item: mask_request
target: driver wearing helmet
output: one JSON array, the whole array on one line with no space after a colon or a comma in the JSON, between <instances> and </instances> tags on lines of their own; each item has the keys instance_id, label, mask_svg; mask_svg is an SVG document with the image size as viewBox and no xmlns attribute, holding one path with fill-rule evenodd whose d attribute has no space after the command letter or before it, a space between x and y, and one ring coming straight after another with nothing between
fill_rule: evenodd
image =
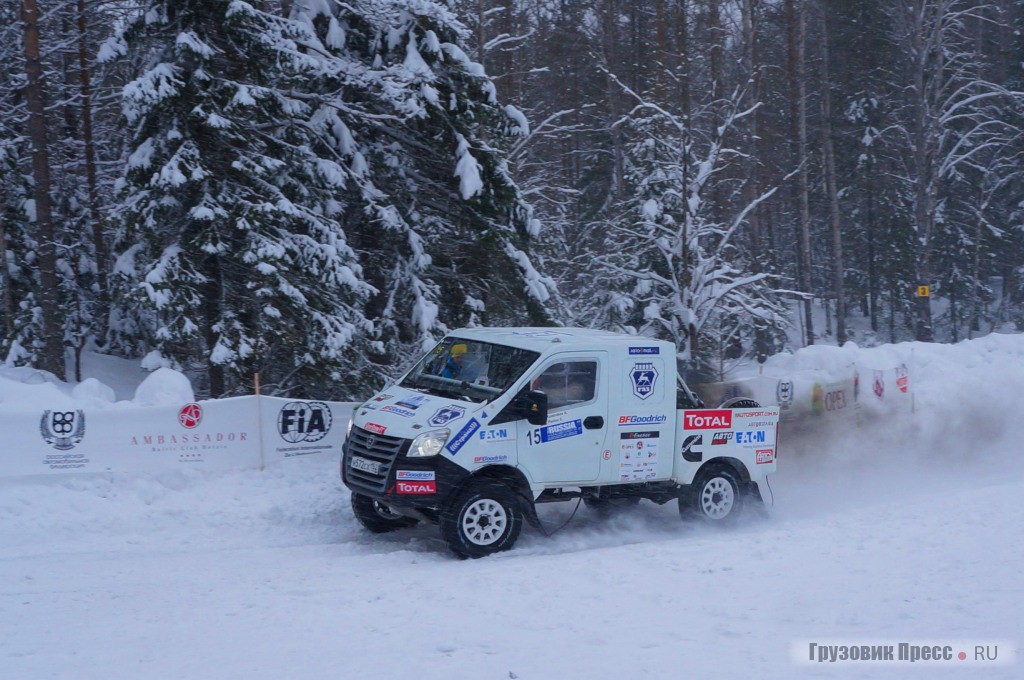
<instances>
[{"instance_id":1,"label":"driver wearing helmet","mask_svg":"<svg viewBox=\"0 0 1024 680\"><path fill-rule=\"evenodd\" d=\"M441 372L441 377L452 379L459 379L462 373L465 356L468 350L466 344L460 343L452 346L447 360L444 367Z\"/></svg>"}]
</instances>

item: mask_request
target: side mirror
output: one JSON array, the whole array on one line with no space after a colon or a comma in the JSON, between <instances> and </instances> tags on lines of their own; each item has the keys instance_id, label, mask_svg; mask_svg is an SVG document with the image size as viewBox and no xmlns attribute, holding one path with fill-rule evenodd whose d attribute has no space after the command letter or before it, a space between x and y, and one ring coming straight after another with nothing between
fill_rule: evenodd
<instances>
[{"instance_id":1,"label":"side mirror","mask_svg":"<svg viewBox=\"0 0 1024 680\"><path fill-rule=\"evenodd\" d=\"M541 391L532 390L522 394L520 408L523 415L530 425L542 426L547 424L548 412L548 397L546 393Z\"/></svg>"}]
</instances>

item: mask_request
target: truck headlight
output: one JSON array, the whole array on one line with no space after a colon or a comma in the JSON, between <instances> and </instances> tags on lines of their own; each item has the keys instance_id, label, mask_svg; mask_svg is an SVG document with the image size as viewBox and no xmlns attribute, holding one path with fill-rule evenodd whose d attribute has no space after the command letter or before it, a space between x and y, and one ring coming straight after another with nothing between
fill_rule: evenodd
<instances>
[{"instance_id":1,"label":"truck headlight","mask_svg":"<svg viewBox=\"0 0 1024 680\"><path fill-rule=\"evenodd\" d=\"M427 457L436 455L441 452L450 435L449 429L442 429L426 432L421 434L414 439L407 455L409 457Z\"/></svg>"}]
</instances>

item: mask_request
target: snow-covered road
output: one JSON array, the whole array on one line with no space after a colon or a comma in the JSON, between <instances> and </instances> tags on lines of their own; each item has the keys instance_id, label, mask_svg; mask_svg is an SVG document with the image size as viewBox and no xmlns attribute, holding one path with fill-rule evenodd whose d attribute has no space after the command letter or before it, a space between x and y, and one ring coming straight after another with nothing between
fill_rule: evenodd
<instances>
[{"instance_id":1,"label":"snow-covered road","mask_svg":"<svg viewBox=\"0 0 1024 680\"><path fill-rule=\"evenodd\" d=\"M582 507L570 525L550 539L528 530L515 551L485 560L461 562L450 557L429 527L382 538L364 534L350 516L331 461L320 459L249 473L169 475L165 478L8 485L3 491L3 547L0 563L0 665L3 678L279 680L283 678L673 678L714 672L720 677L930 677L934 670L907 667L800 667L790 649L799 640L1020 640L1023 593L1019 573L1024 485L983 464L966 469L947 459L918 476L906 475L906 464L889 466L880 476L863 468L831 472L812 465L777 476L777 506L769 519L755 518L728 532L681 524L673 507L647 504L604 522ZM957 668L956 677L1019 678L1021 667ZM568 504L545 513L553 525L569 515Z\"/></svg>"},{"instance_id":2,"label":"snow-covered road","mask_svg":"<svg viewBox=\"0 0 1024 680\"><path fill-rule=\"evenodd\" d=\"M4 482L0 487L0 679L201 680L672 678L1024 678L1024 661L998 665L964 662L800 665L808 640L845 644L927 641L1000 645L1001 661L1024 641L1021 537L1024 533L1024 480L1018 460L1024 420L1011 411L1024 397L1019 357L1024 345L980 376L985 392L944 365L943 380L920 381L922 409L912 419L871 421L849 432L790 435L773 484L776 505L767 518L753 517L728 531L681 523L674 507L645 504L606 521L582 507L567 527L549 539L528 528L513 551L478 561L457 561L445 551L432 526L383 537L368 535L354 522L331 456L294 460L257 472L175 472L153 477L79 477ZM544 509L551 527L570 517L572 504Z\"/></svg>"}]
</instances>

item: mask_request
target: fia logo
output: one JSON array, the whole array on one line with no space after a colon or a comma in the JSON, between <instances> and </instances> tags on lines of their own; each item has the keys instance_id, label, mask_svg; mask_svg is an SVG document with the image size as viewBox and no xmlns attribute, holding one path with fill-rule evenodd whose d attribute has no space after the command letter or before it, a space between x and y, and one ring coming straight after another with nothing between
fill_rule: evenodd
<instances>
[{"instance_id":1,"label":"fia logo","mask_svg":"<svg viewBox=\"0 0 1024 680\"><path fill-rule=\"evenodd\" d=\"M465 415L465 408L460 406L453 405L440 408L428 421L428 424L435 426L442 426L452 421L459 419Z\"/></svg>"},{"instance_id":2,"label":"fia logo","mask_svg":"<svg viewBox=\"0 0 1024 680\"><path fill-rule=\"evenodd\" d=\"M73 448L83 440L85 432L85 416L83 410L67 411L55 411L45 410L40 421L40 429L41 435L45 442L58 450L65 451Z\"/></svg>"},{"instance_id":3,"label":"fia logo","mask_svg":"<svg viewBox=\"0 0 1024 680\"><path fill-rule=\"evenodd\" d=\"M647 398L653 394L658 374L653 363L636 363L630 373L630 377L633 387L633 394L642 400Z\"/></svg>"},{"instance_id":4,"label":"fia logo","mask_svg":"<svg viewBox=\"0 0 1024 680\"><path fill-rule=\"evenodd\" d=\"M291 402L282 407L277 420L279 435L288 443L315 442L324 438L329 431L332 423L332 414L329 406L322 402Z\"/></svg>"}]
</instances>

